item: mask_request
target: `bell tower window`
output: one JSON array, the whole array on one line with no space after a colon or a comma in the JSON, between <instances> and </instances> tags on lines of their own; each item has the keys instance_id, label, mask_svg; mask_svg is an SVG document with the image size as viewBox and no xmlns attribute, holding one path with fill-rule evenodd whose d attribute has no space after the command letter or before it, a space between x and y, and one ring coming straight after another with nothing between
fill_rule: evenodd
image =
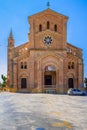
<instances>
[{"instance_id":1,"label":"bell tower window","mask_svg":"<svg viewBox=\"0 0 87 130\"><path fill-rule=\"evenodd\" d=\"M54 27L54 31L57 32L57 25L55 23Z\"/></svg>"},{"instance_id":2,"label":"bell tower window","mask_svg":"<svg viewBox=\"0 0 87 130\"><path fill-rule=\"evenodd\" d=\"M47 29L50 29L50 24L48 20L47 23Z\"/></svg>"},{"instance_id":3,"label":"bell tower window","mask_svg":"<svg viewBox=\"0 0 87 130\"><path fill-rule=\"evenodd\" d=\"M39 28L39 32L43 31L42 30L42 25L40 23Z\"/></svg>"}]
</instances>

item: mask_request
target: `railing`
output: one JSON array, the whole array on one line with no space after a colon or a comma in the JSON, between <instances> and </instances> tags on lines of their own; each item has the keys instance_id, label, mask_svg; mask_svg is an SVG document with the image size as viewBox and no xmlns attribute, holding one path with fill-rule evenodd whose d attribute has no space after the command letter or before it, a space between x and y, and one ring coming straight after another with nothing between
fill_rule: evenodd
<instances>
[{"instance_id":1,"label":"railing","mask_svg":"<svg viewBox=\"0 0 87 130\"><path fill-rule=\"evenodd\" d=\"M56 88L56 85L43 85L43 88Z\"/></svg>"}]
</instances>

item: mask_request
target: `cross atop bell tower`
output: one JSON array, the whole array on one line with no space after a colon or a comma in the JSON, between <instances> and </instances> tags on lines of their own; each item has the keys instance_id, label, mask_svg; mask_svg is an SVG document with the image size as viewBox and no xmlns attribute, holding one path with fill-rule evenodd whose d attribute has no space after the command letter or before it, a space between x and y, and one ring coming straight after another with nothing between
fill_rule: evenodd
<instances>
[{"instance_id":1,"label":"cross atop bell tower","mask_svg":"<svg viewBox=\"0 0 87 130\"><path fill-rule=\"evenodd\" d=\"M50 8L50 2L48 0L47 4L47 8Z\"/></svg>"}]
</instances>

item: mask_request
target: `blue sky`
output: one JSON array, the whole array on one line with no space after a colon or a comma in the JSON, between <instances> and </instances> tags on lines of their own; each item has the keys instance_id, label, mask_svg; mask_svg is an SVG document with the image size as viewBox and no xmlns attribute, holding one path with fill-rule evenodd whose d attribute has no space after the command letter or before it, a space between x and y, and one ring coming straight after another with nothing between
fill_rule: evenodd
<instances>
[{"instance_id":1,"label":"blue sky","mask_svg":"<svg viewBox=\"0 0 87 130\"><path fill-rule=\"evenodd\" d=\"M5 74L6 76L7 70L7 42L10 31L11 27L12 28L15 41L15 46L17 46L27 41L28 41L28 34L29 30L28 17L29 16L44 10L47 9L46 3L47 5L48 0L33 0L35 1L27 0L0 0L0 75L3 74ZM87 77L87 37L87 0L49 0L50 4L50 8L55 11L59 13L63 14L69 17L69 18L67 26L67 42L68 42L78 47L83 49L84 68L84 76Z\"/></svg>"}]
</instances>

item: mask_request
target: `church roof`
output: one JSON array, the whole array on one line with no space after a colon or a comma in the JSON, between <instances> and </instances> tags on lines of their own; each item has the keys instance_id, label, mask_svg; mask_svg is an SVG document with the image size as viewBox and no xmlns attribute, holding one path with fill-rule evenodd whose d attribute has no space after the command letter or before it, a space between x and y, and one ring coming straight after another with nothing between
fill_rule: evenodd
<instances>
[{"instance_id":1,"label":"church roof","mask_svg":"<svg viewBox=\"0 0 87 130\"><path fill-rule=\"evenodd\" d=\"M71 46L77 49L80 49L82 52L82 49L76 46L71 44L72 43L67 43L67 45Z\"/></svg>"}]
</instances>

